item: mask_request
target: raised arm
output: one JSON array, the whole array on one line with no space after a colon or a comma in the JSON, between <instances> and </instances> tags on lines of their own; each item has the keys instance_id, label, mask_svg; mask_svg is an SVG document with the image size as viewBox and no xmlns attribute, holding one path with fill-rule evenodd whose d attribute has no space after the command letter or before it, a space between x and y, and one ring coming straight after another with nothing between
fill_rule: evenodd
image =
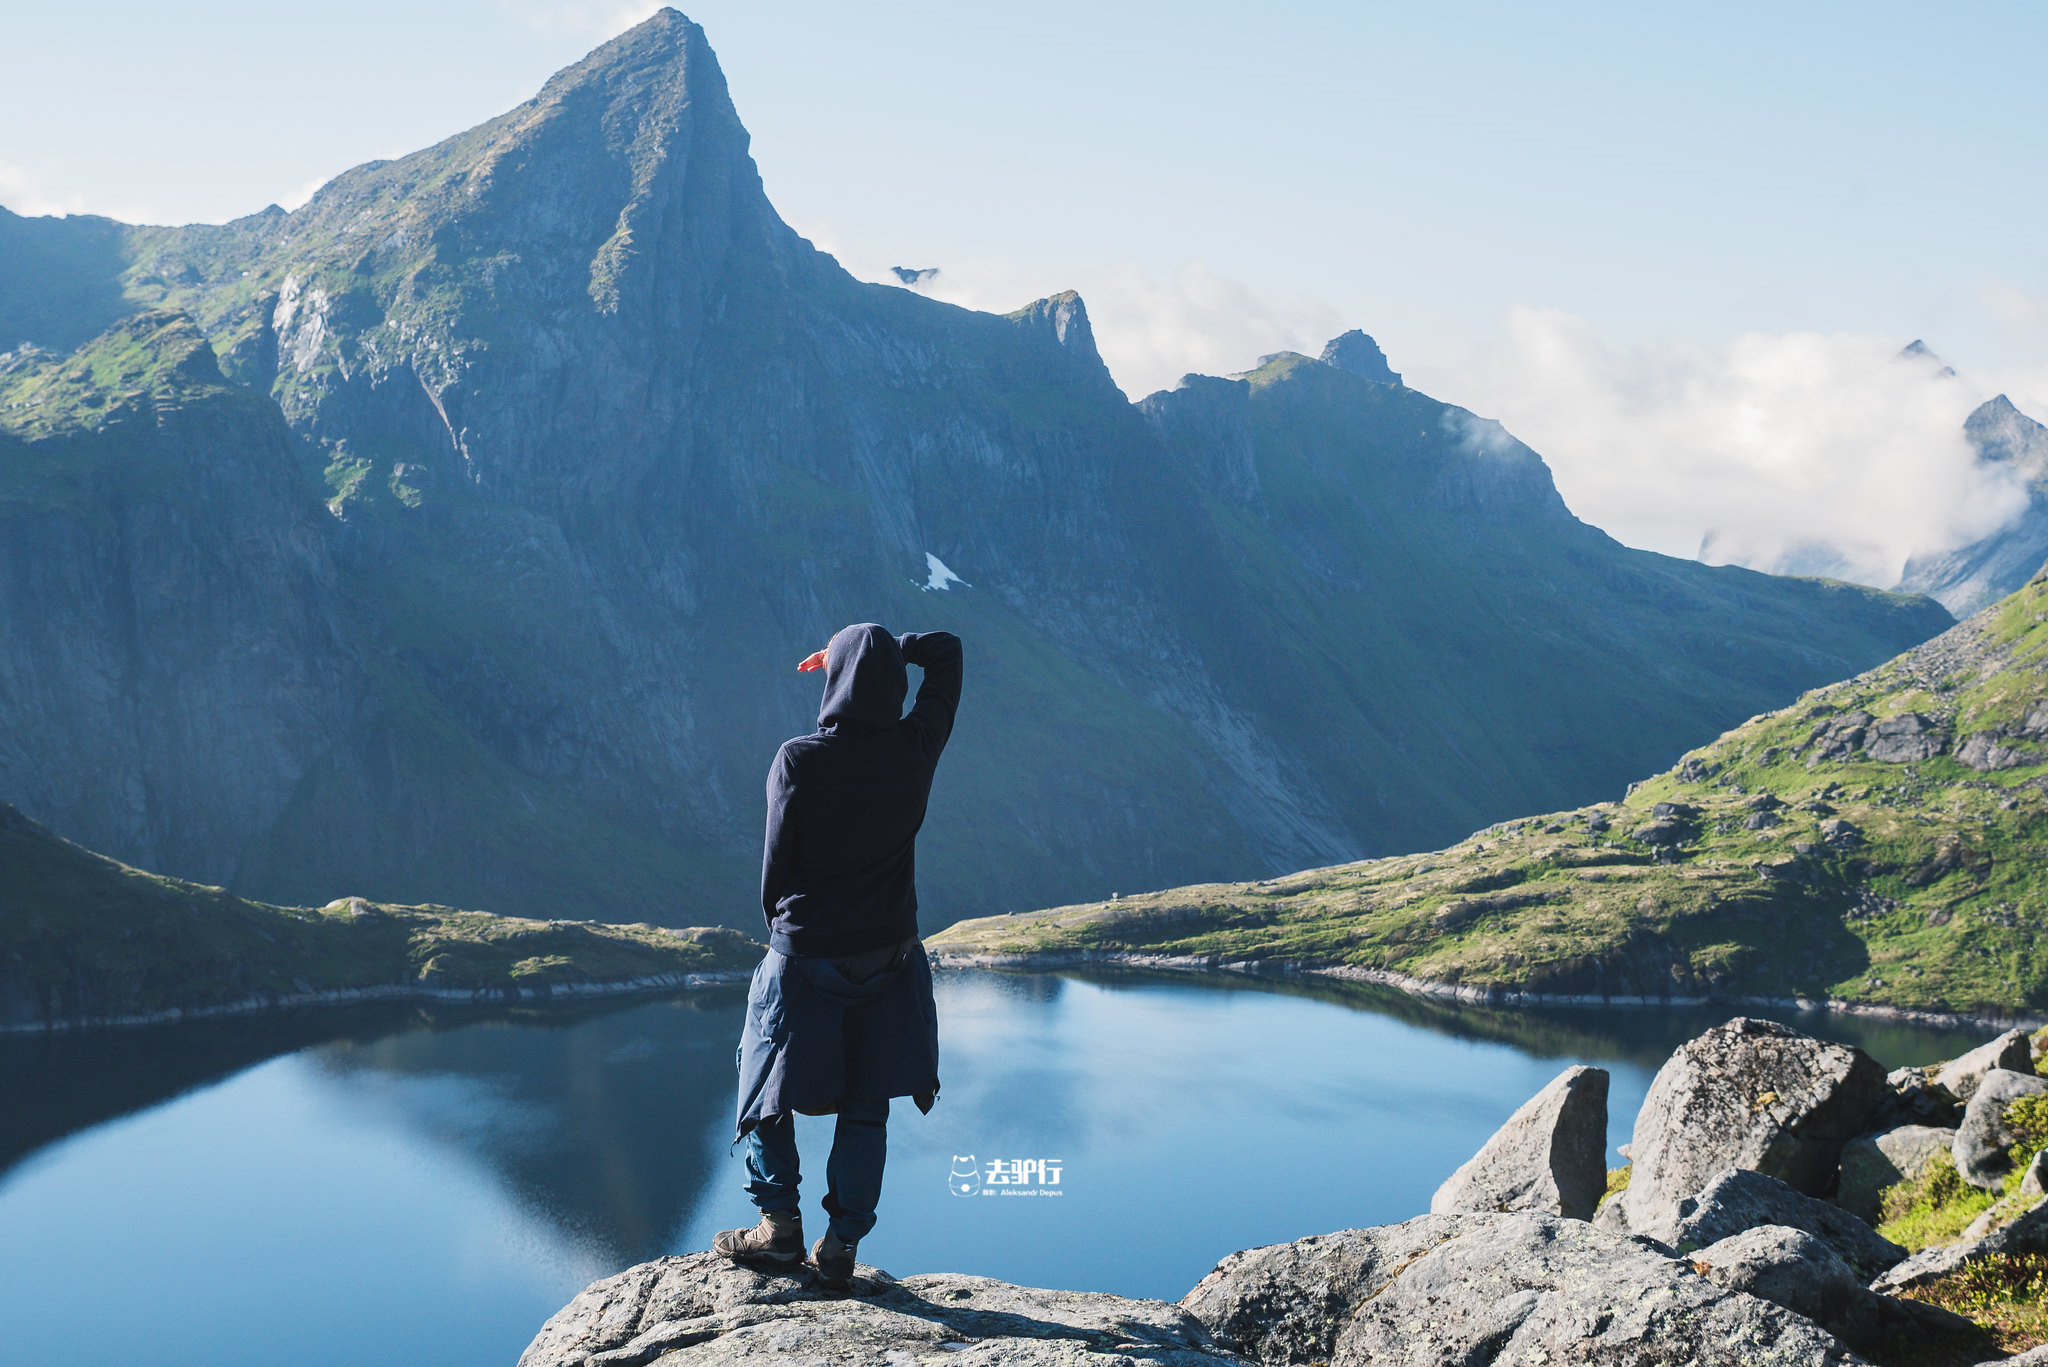
<instances>
[{"instance_id":1,"label":"raised arm","mask_svg":"<svg viewBox=\"0 0 2048 1367\"><path fill-rule=\"evenodd\" d=\"M913 708L907 719L922 731L934 757L944 748L952 731L962 688L963 656L959 637L947 632L905 634L897 639L905 661L923 669L923 679Z\"/></svg>"},{"instance_id":2,"label":"raised arm","mask_svg":"<svg viewBox=\"0 0 2048 1367\"><path fill-rule=\"evenodd\" d=\"M761 885L761 896L764 915L771 924L777 914L779 899L788 884L793 870L797 847L797 826L794 810L795 791L785 754L779 750L768 774L766 787L767 813Z\"/></svg>"}]
</instances>

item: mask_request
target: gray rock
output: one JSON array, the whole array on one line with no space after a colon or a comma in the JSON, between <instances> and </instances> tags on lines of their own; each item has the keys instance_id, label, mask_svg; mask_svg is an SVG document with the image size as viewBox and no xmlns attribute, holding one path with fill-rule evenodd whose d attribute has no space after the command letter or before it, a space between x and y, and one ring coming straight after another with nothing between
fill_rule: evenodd
<instances>
[{"instance_id":1,"label":"gray rock","mask_svg":"<svg viewBox=\"0 0 2048 1367\"><path fill-rule=\"evenodd\" d=\"M1956 749L1956 759L1969 768L1982 772L2001 770L2041 762L2043 755L2029 747L2014 747L2003 744L1998 732L1978 732L1964 738Z\"/></svg>"},{"instance_id":2,"label":"gray rock","mask_svg":"<svg viewBox=\"0 0 2048 1367\"><path fill-rule=\"evenodd\" d=\"M1906 1125L1919 1125L1953 1129L1960 1124L1962 1108L1952 1093L1934 1083L1923 1068L1906 1067L1892 1071L1886 1079L1892 1095L1881 1109L1876 1129L1887 1130Z\"/></svg>"},{"instance_id":3,"label":"gray rock","mask_svg":"<svg viewBox=\"0 0 2048 1367\"><path fill-rule=\"evenodd\" d=\"M1934 1075L1932 1081L1947 1090L1959 1101L1968 1102L1985 1074L1992 1069L2001 1069L2024 1074L2034 1074L2033 1058L2027 1031L2014 1029L1942 1066Z\"/></svg>"},{"instance_id":4,"label":"gray rock","mask_svg":"<svg viewBox=\"0 0 2048 1367\"><path fill-rule=\"evenodd\" d=\"M519 1359L519 1367L636 1367L659 1360L666 1367L789 1359L809 1362L919 1364L1092 1364L1126 1367L1135 1361L1181 1367L1244 1361L1219 1347L1198 1319L1176 1306L1103 1294L1030 1289L977 1277L933 1275L901 1279L862 1265L850 1296L825 1292L811 1273L775 1274L733 1265L712 1253L657 1259L593 1284L547 1322Z\"/></svg>"},{"instance_id":5,"label":"gray rock","mask_svg":"<svg viewBox=\"0 0 2048 1367\"><path fill-rule=\"evenodd\" d=\"M1862 1352L1878 1351L1893 1338L1939 1332L1968 1332L1970 1322L1945 1310L1876 1293L1865 1285L1865 1279L1827 1243L1802 1229L1767 1224L1724 1239L1691 1255L1693 1266L1718 1286L1754 1295L1805 1317Z\"/></svg>"},{"instance_id":6,"label":"gray rock","mask_svg":"<svg viewBox=\"0 0 2048 1367\"><path fill-rule=\"evenodd\" d=\"M1948 735L1927 717L1917 713L1905 713L1877 722L1869 728L1865 742L1865 753L1868 758L1882 762L1901 763L1928 759L1940 754L1946 747Z\"/></svg>"},{"instance_id":7,"label":"gray rock","mask_svg":"<svg viewBox=\"0 0 2048 1367\"><path fill-rule=\"evenodd\" d=\"M1435 1192L1430 1204L1431 1213L1536 1210L1578 1219L1591 1219L1604 1192L1608 1073L1598 1067L1577 1066L1567 1069L1513 1113L1501 1128Z\"/></svg>"},{"instance_id":8,"label":"gray rock","mask_svg":"<svg viewBox=\"0 0 2048 1367\"><path fill-rule=\"evenodd\" d=\"M1977 1367L2048 1367L2048 1343L2038 1347L2030 1349L2015 1356L1978 1364Z\"/></svg>"},{"instance_id":9,"label":"gray rock","mask_svg":"<svg viewBox=\"0 0 2048 1367\"><path fill-rule=\"evenodd\" d=\"M1880 1197L1885 1188L1917 1177L1937 1153L1950 1152L1957 1130L1918 1125L1909 1125L1854 1140L1844 1147L1836 1199L1837 1205L1873 1225L1880 1216Z\"/></svg>"},{"instance_id":10,"label":"gray rock","mask_svg":"<svg viewBox=\"0 0 2048 1367\"><path fill-rule=\"evenodd\" d=\"M1344 1231L1229 1254L1179 1304L1206 1326L1220 1343L1267 1364L1328 1363L1338 1338L1360 1306L1378 1294L1417 1257L1462 1232L1485 1228L1488 1220L1502 1217L1433 1214L1393 1225Z\"/></svg>"},{"instance_id":11,"label":"gray rock","mask_svg":"<svg viewBox=\"0 0 2048 1367\"><path fill-rule=\"evenodd\" d=\"M1672 819L1653 821L1637 828L1631 834L1631 838L1640 843L1655 846L1673 846L1684 843L1696 837L1698 833L1697 827L1683 821Z\"/></svg>"},{"instance_id":12,"label":"gray rock","mask_svg":"<svg viewBox=\"0 0 2048 1367\"><path fill-rule=\"evenodd\" d=\"M1718 1287L1685 1262L1665 1258L1636 1241L1603 1233L1584 1223L1535 1214L1454 1217L1475 1223L1417 1257L1359 1309L1337 1340L1330 1367L1449 1367L1481 1363L1679 1363L1708 1367L1775 1367L1779 1364L1837 1364L1861 1362L1844 1344L1805 1318L1750 1294Z\"/></svg>"},{"instance_id":13,"label":"gray rock","mask_svg":"<svg viewBox=\"0 0 2048 1367\"><path fill-rule=\"evenodd\" d=\"M1697 1195L1680 1201L1675 1222L1667 1228L1636 1231L1682 1251L1716 1243L1754 1228L1770 1226L1797 1228L1825 1242L1866 1281L1906 1258L1906 1250L1879 1235L1867 1222L1831 1203L1800 1194L1776 1179L1749 1170L1735 1169L1720 1174Z\"/></svg>"},{"instance_id":14,"label":"gray rock","mask_svg":"<svg viewBox=\"0 0 2048 1367\"><path fill-rule=\"evenodd\" d=\"M1923 1284L1985 1256L2024 1253L2048 1253L2048 1204L2038 1204L1983 1236L1921 1250L1891 1268L1871 1283L1874 1290L1892 1292Z\"/></svg>"},{"instance_id":15,"label":"gray rock","mask_svg":"<svg viewBox=\"0 0 2048 1367\"><path fill-rule=\"evenodd\" d=\"M1963 1179L1983 1189L1997 1188L2011 1164L2007 1150L2017 1137L2004 1125L2006 1108L2020 1096L2048 1091L2048 1082L2030 1073L1995 1068L1985 1072L1974 1091L1951 1147L1955 1164Z\"/></svg>"},{"instance_id":16,"label":"gray rock","mask_svg":"<svg viewBox=\"0 0 2048 1367\"><path fill-rule=\"evenodd\" d=\"M1844 1144L1862 1131L1888 1095L1881 1066L1857 1048L1817 1040L1773 1022L1739 1017L1682 1045L1660 1069L1639 1112L1632 1139L1634 1169L1628 1189L1600 1213L1614 1223L1637 1231L1671 1227L1679 1201L1700 1192L1715 1177L1730 1168L1747 1168L1781 1180L1798 1192L1819 1197L1833 1186Z\"/></svg>"}]
</instances>

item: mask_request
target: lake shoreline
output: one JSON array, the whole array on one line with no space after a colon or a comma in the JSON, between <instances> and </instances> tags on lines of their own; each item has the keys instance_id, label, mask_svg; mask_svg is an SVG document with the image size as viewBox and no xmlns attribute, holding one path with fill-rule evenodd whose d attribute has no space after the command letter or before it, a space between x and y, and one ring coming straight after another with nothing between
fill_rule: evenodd
<instances>
[{"instance_id":1,"label":"lake shoreline","mask_svg":"<svg viewBox=\"0 0 2048 1367\"><path fill-rule=\"evenodd\" d=\"M56 1033L77 1030L141 1027L228 1016L257 1014L274 1010L380 1002L421 1001L483 1006L567 1004L595 999L678 991L690 991L748 981L750 972L718 971L702 973L663 973L625 979L548 984L531 987L512 985L459 989L416 984L389 984L245 998L221 1004L106 1016L0 1023L0 1035Z\"/></svg>"},{"instance_id":2,"label":"lake shoreline","mask_svg":"<svg viewBox=\"0 0 2048 1367\"><path fill-rule=\"evenodd\" d=\"M2048 1024L2048 1015L2020 1012L1998 1015L1933 1010L1835 999L1741 995L1715 997L1564 994L1534 992L1496 986L1472 986L1434 981L1392 971L1345 965L1316 965L1291 961L1223 960L1210 956L1153 955L1123 951L1066 950L1027 954L996 954L933 950L934 966L940 969L1047 970L1096 966L1154 969L1182 973L1227 973L1245 977L1297 977L1308 975L1388 987L1412 996L1490 1007L1606 1007L1661 1008L1717 1005L1828 1011L1935 1027L2014 1028L2038 1029Z\"/></svg>"}]
</instances>

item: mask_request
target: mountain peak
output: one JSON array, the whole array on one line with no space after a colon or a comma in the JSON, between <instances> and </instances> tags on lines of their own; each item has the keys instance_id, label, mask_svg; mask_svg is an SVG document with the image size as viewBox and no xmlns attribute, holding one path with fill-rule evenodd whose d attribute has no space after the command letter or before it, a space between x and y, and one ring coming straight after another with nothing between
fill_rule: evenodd
<instances>
[{"instance_id":1,"label":"mountain peak","mask_svg":"<svg viewBox=\"0 0 2048 1367\"><path fill-rule=\"evenodd\" d=\"M1401 384L1401 375L1392 371L1382 350L1373 338L1359 329L1352 329L1329 341L1318 358L1324 363L1380 383Z\"/></svg>"},{"instance_id":2,"label":"mountain peak","mask_svg":"<svg viewBox=\"0 0 2048 1367\"><path fill-rule=\"evenodd\" d=\"M1928 364L1936 367L1934 378L1938 379L1954 377L1956 372L1949 366L1921 339L1915 339L1900 350L1897 359Z\"/></svg>"},{"instance_id":3,"label":"mountain peak","mask_svg":"<svg viewBox=\"0 0 2048 1367\"><path fill-rule=\"evenodd\" d=\"M1035 301L1024 308L1005 316L1026 330L1042 334L1076 358L1095 367L1102 366L1084 301L1076 291L1068 290Z\"/></svg>"}]
</instances>

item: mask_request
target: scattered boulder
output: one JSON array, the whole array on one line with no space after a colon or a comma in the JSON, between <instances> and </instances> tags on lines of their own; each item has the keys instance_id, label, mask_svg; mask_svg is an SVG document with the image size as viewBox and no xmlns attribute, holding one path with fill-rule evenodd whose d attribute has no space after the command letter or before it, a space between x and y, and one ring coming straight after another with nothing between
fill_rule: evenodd
<instances>
[{"instance_id":1,"label":"scattered boulder","mask_svg":"<svg viewBox=\"0 0 2048 1367\"><path fill-rule=\"evenodd\" d=\"M2000 1185L2010 1165L2009 1148L2017 1137L2005 1125L2005 1110L2016 1098L2048 1090L2048 1082L2028 1072L1996 1068L1985 1071L1974 1091L1951 1147L1957 1171L1967 1182L1984 1189L1994 1189Z\"/></svg>"},{"instance_id":2,"label":"scattered boulder","mask_svg":"<svg viewBox=\"0 0 2048 1367\"><path fill-rule=\"evenodd\" d=\"M1798 1193L1780 1181L1750 1170L1734 1169L1719 1175L1697 1195L1679 1202L1676 1222L1667 1230L1637 1231L1682 1251L1716 1243L1755 1228L1767 1226L1796 1228L1824 1242L1866 1282L1907 1257L1907 1251L1878 1234L1865 1220L1833 1204Z\"/></svg>"},{"instance_id":3,"label":"scattered boulder","mask_svg":"<svg viewBox=\"0 0 2048 1367\"><path fill-rule=\"evenodd\" d=\"M1997 732L1979 732L1963 738L1955 752L1956 759L1969 768L1981 772L1997 771L2041 762L2043 757L2032 749L2006 746Z\"/></svg>"},{"instance_id":4,"label":"scattered boulder","mask_svg":"<svg viewBox=\"0 0 2048 1367\"><path fill-rule=\"evenodd\" d=\"M1933 1076L1932 1081L1945 1089L1959 1101L1969 1101L1985 1074L1994 1068L2025 1074L2035 1073L2028 1032L2014 1029L1944 1065Z\"/></svg>"},{"instance_id":5,"label":"scattered boulder","mask_svg":"<svg viewBox=\"0 0 2048 1367\"><path fill-rule=\"evenodd\" d=\"M1749 830L1760 830L1773 828L1783 823L1782 819L1772 810L1758 810L1750 813L1743 821L1743 828Z\"/></svg>"},{"instance_id":6,"label":"scattered boulder","mask_svg":"<svg viewBox=\"0 0 2048 1367\"><path fill-rule=\"evenodd\" d=\"M1928 759L1940 754L1946 748L1947 736L1932 720L1916 712L1909 712L1879 721L1869 727L1863 746L1868 759L1890 763L1902 763Z\"/></svg>"},{"instance_id":7,"label":"scattered boulder","mask_svg":"<svg viewBox=\"0 0 2048 1367\"><path fill-rule=\"evenodd\" d=\"M1822 721L1814 727L1811 737L1813 759L1834 760L1846 759L1865 743L1866 729L1876 718L1867 711L1856 710Z\"/></svg>"},{"instance_id":8,"label":"scattered boulder","mask_svg":"<svg viewBox=\"0 0 2048 1367\"><path fill-rule=\"evenodd\" d=\"M1686 1261L1667 1258L1638 1241L1601 1233L1583 1222L1530 1213L1427 1216L1407 1223L1239 1253L1221 1263L1182 1303L1223 1344L1267 1364L1328 1362L1331 1367L1400 1363L1405 1367L1440 1367L1479 1362L1679 1362L1714 1367L1841 1364L1859 1362L1840 1341L1797 1314L1742 1291L1716 1286Z\"/></svg>"},{"instance_id":9,"label":"scattered boulder","mask_svg":"<svg viewBox=\"0 0 2048 1367\"><path fill-rule=\"evenodd\" d=\"M1865 1279L1826 1242L1801 1229L1767 1224L1730 1237L1690 1254L1694 1267L1718 1286L1756 1296L1805 1317L1860 1351L1871 1352L1902 1336L1922 1337L1929 1332L1969 1332L1972 1324L1962 1317L1930 1305L1894 1298L1870 1290Z\"/></svg>"},{"instance_id":10,"label":"scattered boulder","mask_svg":"<svg viewBox=\"0 0 2048 1367\"><path fill-rule=\"evenodd\" d=\"M1608 1073L1601 1068L1576 1066L1566 1070L1513 1113L1504 1125L1436 1191L1429 1206L1432 1213L1534 1210L1582 1220L1591 1220L1604 1193Z\"/></svg>"},{"instance_id":11,"label":"scattered boulder","mask_svg":"<svg viewBox=\"0 0 2048 1367\"><path fill-rule=\"evenodd\" d=\"M1655 1076L1638 1116L1632 1138L1634 1169L1628 1189L1600 1211L1603 1227L1641 1230L1671 1226L1679 1202L1701 1191L1714 1177L1732 1167L1762 1172L1807 1195L1823 1196L1832 1189L1844 1144L1863 1131L1888 1095L1883 1068L1858 1048L1817 1040L1773 1022L1741 1017L1709 1030L1677 1049Z\"/></svg>"},{"instance_id":12,"label":"scattered boulder","mask_svg":"<svg viewBox=\"0 0 2048 1367\"><path fill-rule=\"evenodd\" d=\"M1872 1225L1879 1219L1881 1194L1885 1188L1918 1177L1937 1154L1951 1152L1957 1130L1923 1125L1906 1125L1851 1141L1844 1149L1835 1204Z\"/></svg>"},{"instance_id":13,"label":"scattered boulder","mask_svg":"<svg viewBox=\"0 0 2048 1367\"><path fill-rule=\"evenodd\" d=\"M1631 833L1631 838L1639 843L1654 846L1675 846L1694 839L1698 833L1697 827L1685 821L1673 819L1662 819L1653 821L1637 828Z\"/></svg>"},{"instance_id":14,"label":"scattered boulder","mask_svg":"<svg viewBox=\"0 0 2048 1367\"><path fill-rule=\"evenodd\" d=\"M1962 1109L1954 1095L1931 1079L1925 1068L1905 1067L1893 1071L1886 1080L1891 1093L1874 1124L1879 1131L1906 1125L1918 1125L1952 1129L1960 1124Z\"/></svg>"},{"instance_id":15,"label":"scattered boulder","mask_svg":"<svg viewBox=\"0 0 2048 1367\"><path fill-rule=\"evenodd\" d=\"M824 1362L958 1363L962 1350L983 1349L980 1361L1025 1364L1166 1364L1174 1367L1243 1362L1219 1346L1195 1317L1176 1306L1103 1294L1029 1289L978 1277L934 1275L898 1279L862 1265L850 1296L824 1290L808 1268L786 1274L735 1266L716 1254L698 1253L641 1264L591 1285L546 1323L520 1358L518 1367L636 1367L662 1359L675 1367L784 1359Z\"/></svg>"},{"instance_id":16,"label":"scattered boulder","mask_svg":"<svg viewBox=\"0 0 2048 1367\"><path fill-rule=\"evenodd\" d=\"M1821 822L1820 831L1823 841L1829 846L1835 848L1851 848L1862 843L1862 831L1844 818L1831 818Z\"/></svg>"}]
</instances>

